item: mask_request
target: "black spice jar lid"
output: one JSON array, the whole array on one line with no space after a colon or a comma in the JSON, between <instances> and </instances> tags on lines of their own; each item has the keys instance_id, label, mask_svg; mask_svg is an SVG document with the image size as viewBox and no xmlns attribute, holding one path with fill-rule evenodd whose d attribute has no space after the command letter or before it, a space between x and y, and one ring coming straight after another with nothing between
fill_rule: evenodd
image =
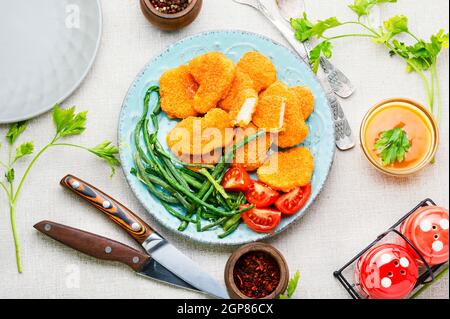
<instances>
[{"instance_id":1,"label":"black spice jar lid","mask_svg":"<svg viewBox=\"0 0 450 319\"><path fill-rule=\"evenodd\" d=\"M287 263L281 252L269 244L261 243L251 243L237 249L229 258L226 265L224 277L227 288L231 298L236 299L252 299L239 290L234 278L234 273L236 265L241 258L249 253L256 252L261 252L266 254L272 258L278 266L280 275L278 284L274 291L261 299L276 299L281 294L285 292L287 288L289 279L289 271Z\"/></svg>"}]
</instances>

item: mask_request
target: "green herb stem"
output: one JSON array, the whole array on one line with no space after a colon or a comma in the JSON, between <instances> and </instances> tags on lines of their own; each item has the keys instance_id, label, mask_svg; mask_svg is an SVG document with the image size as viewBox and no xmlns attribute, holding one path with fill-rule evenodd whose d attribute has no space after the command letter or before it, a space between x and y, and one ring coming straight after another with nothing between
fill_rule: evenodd
<instances>
[{"instance_id":1,"label":"green herb stem","mask_svg":"<svg viewBox=\"0 0 450 319\"><path fill-rule=\"evenodd\" d=\"M19 273L22 273L22 267L20 249L20 242L18 233L16 227L15 209L15 205L14 203L10 203L9 208L10 206L10 219L14 242L15 248L15 253L16 259L17 269Z\"/></svg>"}]
</instances>

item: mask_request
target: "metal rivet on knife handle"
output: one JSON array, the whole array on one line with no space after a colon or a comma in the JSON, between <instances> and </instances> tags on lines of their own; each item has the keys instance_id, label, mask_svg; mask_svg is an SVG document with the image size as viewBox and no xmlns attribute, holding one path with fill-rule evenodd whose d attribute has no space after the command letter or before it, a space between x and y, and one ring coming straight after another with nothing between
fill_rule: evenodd
<instances>
[{"instance_id":1,"label":"metal rivet on knife handle","mask_svg":"<svg viewBox=\"0 0 450 319\"><path fill-rule=\"evenodd\" d=\"M154 232L145 222L123 205L108 195L86 182L72 175L66 175L61 181L61 185L73 192L105 214L112 220L124 229L134 239L141 244Z\"/></svg>"}]
</instances>

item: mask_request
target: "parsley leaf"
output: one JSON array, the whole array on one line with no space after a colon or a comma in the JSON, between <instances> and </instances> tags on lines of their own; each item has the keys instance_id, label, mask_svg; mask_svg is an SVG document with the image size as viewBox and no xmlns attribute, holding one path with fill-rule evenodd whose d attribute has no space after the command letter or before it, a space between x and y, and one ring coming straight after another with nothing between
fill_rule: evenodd
<instances>
[{"instance_id":1,"label":"parsley leaf","mask_svg":"<svg viewBox=\"0 0 450 319\"><path fill-rule=\"evenodd\" d=\"M285 294L280 295L279 298L280 299L289 299L292 297L296 290L298 285L298 283L300 276L298 271L297 271L294 276L294 277L289 280L288 286L286 291Z\"/></svg>"},{"instance_id":2,"label":"parsley leaf","mask_svg":"<svg viewBox=\"0 0 450 319\"><path fill-rule=\"evenodd\" d=\"M53 119L56 126L57 136L64 137L74 135L78 135L84 132L87 118L86 119L87 112L82 112L75 114L75 107L73 107L66 109L61 108L59 105L55 105L53 112Z\"/></svg>"},{"instance_id":3,"label":"parsley leaf","mask_svg":"<svg viewBox=\"0 0 450 319\"><path fill-rule=\"evenodd\" d=\"M320 65L320 58L322 54L327 58L331 58L333 46L331 42L327 41L324 41L316 46L315 48L310 51L310 63L314 72L317 73Z\"/></svg>"},{"instance_id":4,"label":"parsley leaf","mask_svg":"<svg viewBox=\"0 0 450 319\"><path fill-rule=\"evenodd\" d=\"M398 1L396 0L355 0L353 5L349 5L349 8L353 10L358 16L360 18L363 16L367 16L375 5L383 3L389 3L387 2L394 3Z\"/></svg>"},{"instance_id":5,"label":"parsley leaf","mask_svg":"<svg viewBox=\"0 0 450 319\"><path fill-rule=\"evenodd\" d=\"M326 31L332 28L338 27L338 26L342 25L340 21L335 17L331 17L327 19L322 21L322 20L317 21L317 22L311 29L313 36L322 37L325 31Z\"/></svg>"},{"instance_id":6,"label":"parsley leaf","mask_svg":"<svg viewBox=\"0 0 450 319\"><path fill-rule=\"evenodd\" d=\"M8 182L11 183L14 181L15 177L15 172L13 168L9 169L5 174L5 177Z\"/></svg>"},{"instance_id":7,"label":"parsley leaf","mask_svg":"<svg viewBox=\"0 0 450 319\"><path fill-rule=\"evenodd\" d=\"M291 25L295 32L295 36L298 41L304 42L314 36L319 38L323 36L324 32L328 30L342 25L342 23L335 17L331 17L325 20L319 20L315 24L308 19L308 18L305 12L302 17L295 19L291 19Z\"/></svg>"},{"instance_id":8,"label":"parsley leaf","mask_svg":"<svg viewBox=\"0 0 450 319\"><path fill-rule=\"evenodd\" d=\"M34 146L33 142L27 142L22 144L16 148L16 152L14 162L25 156L30 155L32 154L34 150Z\"/></svg>"},{"instance_id":9,"label":"parsley leaf","mask_svg":"<svg viewBox=\"0 0 450 319\"><path fill-rule=\"evenodd\" d=\"M380 152L380 156L382 160L383 165L386 166L393 164L396 162L400 162L404 161L406 153L410 150L411 144L408 138L407 134L403 129L399 128L394 128L394 129L382 132L379 138L375 144L375 148Z\"/></svg>"},{"instance_id":10,"label":"parsley leaf","mask_svg":"<svg viewBox=\"0 0 450 319\"><path fill-rule=\"evenodd\" d=\"M111 168L112 174L113 176L115 173L115 166L119 166L120 164L119 160L115 157L119 153L119 149L109 141L104 141L104 142L92 148L88 149L89 151L90 152L103 159L107 161L107 162Z\"/></svg>"},{"instance_id":11,"label":"parsley leaf","mask_svg":"<svg viewBox=\"0 0 450 319\"><path fill-rule=\"evenodd\" d=\"M375 38L374 42L378 44L385 44L389 42L392 38L402 33L409 32L408 22L408 18L403 15L398 15L386 20L383 24L386 31L380 26L380 36Z\"/></svg>"},{"instance_id":12,"label":"parsley leaf","mask_svg":"<svg viewBox=\"0 0 450 319\"><path fill-rule=\"evenodd\" d=\"M9 130L6 135L6 139L7 139L10 145L14 144L15 142L21 134L25 131L26 127L26 122L24 121L16 123L15 123L10 126Z\"/></svg>"},{"instance_id":13,"label":"parsley leaf","mask_svg":"<svg viewBox=\"0 0 450 319\"><path fill-rule=\"evenodd\" d=\"M408 19L406 16L402 15L398 15L391 18L385 21L384 22L384 26L386 30L390 32L392 36L394 36L404 32L408 32L409 31L408 24Z\"/></svg>"},{"instance_id":14,"label":"parsley leaf","mask_svg":"<svg viewBox=\"0 0 450 319\"><path fill-rule=\"evenodd\" d=\"M314 25L308 18L306 13L304 13L302 17L295 19L291 19L291 25L292 27L295 31L295 38L301 42L305 42L313 36L312 29Z\"/></svg>"}]
</instances>

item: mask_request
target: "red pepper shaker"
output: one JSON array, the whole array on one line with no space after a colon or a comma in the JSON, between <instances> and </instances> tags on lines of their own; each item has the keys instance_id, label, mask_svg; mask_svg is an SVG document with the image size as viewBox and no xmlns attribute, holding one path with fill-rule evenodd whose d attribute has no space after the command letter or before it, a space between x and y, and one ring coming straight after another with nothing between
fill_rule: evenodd
<instances>
[{"instance_id":1,"label":"red pepper shaker","mask_svg":"<svg viewBox=\"0 0 450 319\"><path fill-rule=\"evenodd\" d=\"M419 209L412 214L408 219L404 221L400 228L401 232L407 237L418 250L424 258L427 263L431 266L437 265L448 261L449 257L449 211L443 208L434 206L427 206ZM424 264L418 255L413 251L413 255L417 258L420 264ZM412 250L409 245L407 246Z\"/></svg>"},{"instance_id":2,"label":"red pepper shaker","mask_svg":"<svg viewBox=\"0 0 450 319\"><path fill-rule=\"evenodd\" d=\"M372 299L404 299L414 288L417 281L419 272L418 265L415 259L408 249L396 244L382 244L372 248L359 259L356 266L355 275L360 291L365 297Z\"/></svg>"}]
</instances>

